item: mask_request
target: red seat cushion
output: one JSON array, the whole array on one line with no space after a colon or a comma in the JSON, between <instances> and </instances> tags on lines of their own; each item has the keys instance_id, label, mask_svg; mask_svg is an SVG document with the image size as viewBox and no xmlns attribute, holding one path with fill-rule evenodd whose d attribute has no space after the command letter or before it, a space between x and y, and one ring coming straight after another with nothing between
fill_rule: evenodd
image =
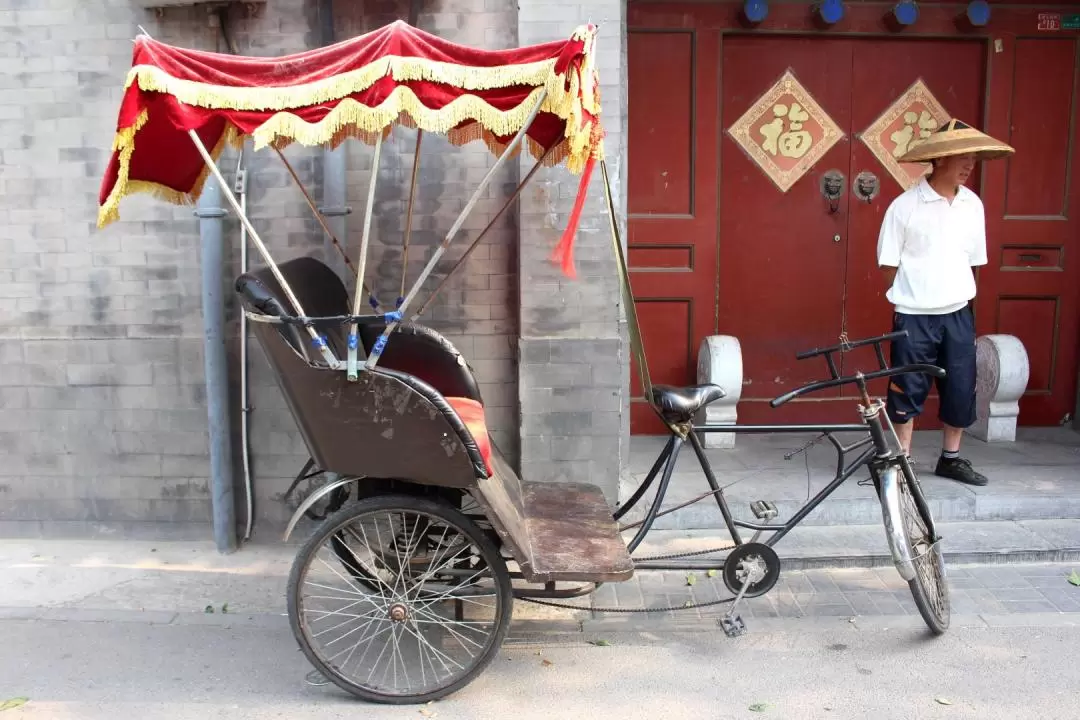
<instances>
[{"instance_id":1,"label":"red seat cushion","mask_svg":"<svg viewBox=\"0 0 1080 720\"><path fill-rule=\"evenodd\" d=\"M459 397L445 397L447 401L459 416L468 429L476 444L489 474L492 474L491 463L491 444L487 429L483 407L480 402L469 398Z\"/></svg>"}]
</instances>

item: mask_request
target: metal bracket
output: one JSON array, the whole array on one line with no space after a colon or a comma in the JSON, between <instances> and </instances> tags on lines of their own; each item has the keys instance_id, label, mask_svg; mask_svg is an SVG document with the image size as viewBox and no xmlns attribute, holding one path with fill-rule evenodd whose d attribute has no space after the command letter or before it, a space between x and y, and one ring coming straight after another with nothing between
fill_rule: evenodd
<instances>
[{"instance_id":1,"label":"metal bracket","mask_svg":"<svg viewBox=\"0 0 1080 720\"><path fill-rule=\"evenodd\" d=\"M318 209L319 213L327 217L345 216L351 214L352 210L351 206L324 207L320 206Z\"/></svg>"}]
</instances>

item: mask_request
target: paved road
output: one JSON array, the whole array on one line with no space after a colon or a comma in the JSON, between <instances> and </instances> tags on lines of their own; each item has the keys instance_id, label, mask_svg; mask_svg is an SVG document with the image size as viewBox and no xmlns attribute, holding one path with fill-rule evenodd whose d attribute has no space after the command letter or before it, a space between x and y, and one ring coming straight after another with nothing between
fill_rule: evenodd
<instances>
[{"instance_id":1,"label":"paved road","mask_svg":"<svg viewBox=\"0 0 1080 720\"><path fill-rule=\"evenodd\" d=\"M150 720L392 718L483 720L575 718L617 719L822 718L1075 718L1080 664L1069 661L1080 641L1080 620L1074 615L1022 615L1023 627L992 627L982 623L957 626L942 638L930 639L912 618L816 618L755 620L753 633L733 641L715 631L614 633L536 637L511 641L486 674L455 696L426 708L370 706L348 698L332 687L308 686L303 678L310 669L284 624L268 616L229 619L191 615L167 625L103 615L98 622L0 619L0 701L17 695L31 698L25 706L2 713L4 719L94 720L128 717ZM610 646L592 646L587 639L608 639ZM749 710L757 703L767 703L763 713Z\"/></svg>"}]
</instances>

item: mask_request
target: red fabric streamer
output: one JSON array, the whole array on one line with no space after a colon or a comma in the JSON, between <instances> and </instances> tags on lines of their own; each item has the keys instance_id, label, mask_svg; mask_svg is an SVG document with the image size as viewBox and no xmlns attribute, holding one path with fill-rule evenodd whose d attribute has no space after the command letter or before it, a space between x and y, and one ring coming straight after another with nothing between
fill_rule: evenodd
<instances>
[{"instance_id":1,"label":"red fabric streamer","mask_svg":"<svg viewBox=\"0 0 1080 720\"><path fill-rule=\"evenodd\" d=\"M580 181L577 196L566 227L560 240L553 251L552 260L560 264L563 272L567 277L576 278L576 272L573 256L573 246L578 228L592 173L595 166L595 157L590 157L587 162Z\"/></svg>"}]
</instances>

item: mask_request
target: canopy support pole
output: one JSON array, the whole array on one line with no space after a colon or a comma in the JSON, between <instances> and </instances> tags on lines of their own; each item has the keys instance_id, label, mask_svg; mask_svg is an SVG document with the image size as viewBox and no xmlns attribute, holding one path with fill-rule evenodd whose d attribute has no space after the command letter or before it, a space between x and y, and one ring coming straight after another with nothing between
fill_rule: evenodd
<instances>
[{"instance_id":1,"label":"canopy support pole","mask_svg":"<svg viewBox=\"0 0 1080 720\"><path fill-rule=\"evenodd\" d=\"M428 262L402 302L398 310L399 314L403 314L423 285L479 200L481 195L503 164L512 156L536 117L547 97L547 92L543 89L535 105L517 133L486 174L453 224L440 245L436 248ZM401 321L400 319L391 321L377 340L364 365L369 369L374 368L386 345L389 336Z\"/></svg>"},{"instance_id":2,"label":"canopy support pole","mask_svg":"<svg viewBox=\"0 0 1080 720\"><path fill-rule=\"evenodd\" d=\"M652 386L639 326L635 301L632 293L626 260L618 227L616 213L607 169L606 160L601 159L600 164L603 178L605 197L613 246L618 265L618 275L621 294L627 319L631 352L637 362L639 379L647 402L652 405Z\"/></svg>"},{"instance_id":3,"label":"canopy support pole","mask_svg":"<svg viewBox=\"0 0 1080 720\"><path fill-rule=\"evenodd\" d=\"M207 166L219 185L224 196L244 227L250 235L252 241L275 277L299 316L306 316L305 312L259 235L244 212L231 189L225 181L217 165L202 141L194 130L189 130L188 134ZM340 368L340 364L322 336L317 333L313 327L307 325L306 329L314 344L319 348L324 359L332 369Z\"/></svg>"},{"instance_id":4,"label":"canopy support pole","mask_svg":"<svg viewBox=\"0 0 1080 720\"><path fill-rule=\"evenodd\" d=\"M406 223L403 242L402 273L399 294L396 303L400 306L404 299L408 267L408 257L413 215L413 208L417 183L423 130L417 128L417 135L409 196L406 214Z\"/></svg>"},{"instance_id":5,"label":"canopy support pole","mask_svg":"<svg viewBox=\"0 0 1080 720\"><path fill-rule=\"evenodd\" d=\"M429 305L434 301L448 281L460 267L513 203L528 184L550 154L556 146L552 145L545 152L532 168L526 176L518 185L513 193L507 200L489 223L474 240L462 256L446 274L433 291L421 305L419 309L410 317L410 321L414 321L425 312Z\"/></svg>"},{"instance_id":6,"label":"canopy support pole","mask_svg":"<svg viewBox=\"0 0 1080 720\"><path fill-rule=\"evenodd\" d=\"M318 209L306 188L289 162L282 152L275 147L275 151L285 166L293 180L304 196L305 200L321 227L340 254L350 272L357 272L355 268L335 234L329 226L323 214ZM364 292L374 299L373 294L365 283L363 287Z\"/></svg>"},{"instance_id":7,"label":"canopy support pole","mask_svg":"<svg viewBox=\"0 0 1080 720\"><path fill-rule=\"evenodd\" d=\"M364 277L370 234L370 228L377 181L383 136L380 131L375 144L371 174L369 185L358 261L357 276L352 313L355 316L359 315L361 303L361 289L364 285ZM357 380L357 357L359 341L358 336L358 323L353 322L350 326L347 355L347 374L348 380L353 381Z\"/></svg>"}]
</instances>

